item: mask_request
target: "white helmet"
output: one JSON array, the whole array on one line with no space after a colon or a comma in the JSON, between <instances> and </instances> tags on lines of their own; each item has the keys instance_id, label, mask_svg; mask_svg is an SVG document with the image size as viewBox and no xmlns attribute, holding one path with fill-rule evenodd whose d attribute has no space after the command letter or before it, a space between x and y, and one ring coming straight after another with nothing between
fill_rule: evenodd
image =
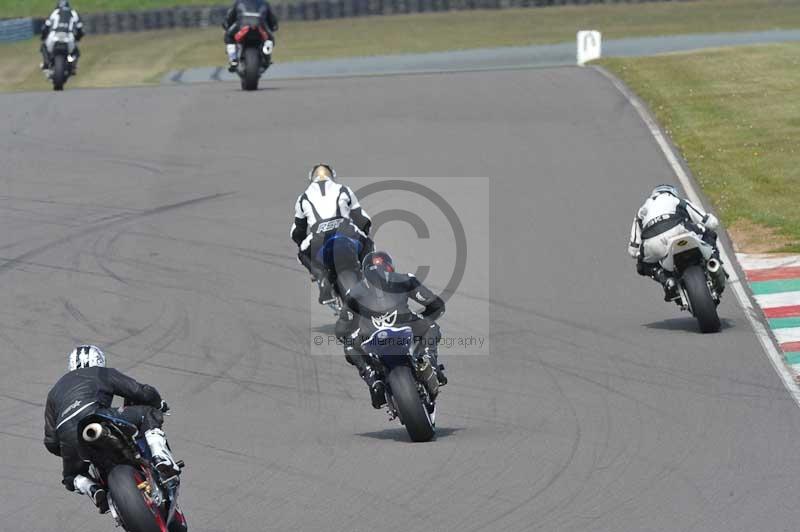
<instances>
[{"instance_id":1,"label":"white helmet","mask_svg":"<svg viewBox=\"0 0 800 532\"><path fill-rule=\"evenodd\" d=\"M106 367L106 361L104 353L97 347L93 345L80 345L73 350L69 356L69 371L73 371L80 368L97 367Z\"/></svg>"},{"instance_id":2,"label":"white helmet","mask_svg":"<svg viewBox=\"0 0 800 532\"><path fill-rule=\"evenodd\" d=\"M308 178L311 183L329 180L336 181L336 173L332 166L324 163L320 163L313 166L309 173Z\"/></svg>"},{"instance_id":3,"label":"white helmet","mask_svg":"<svg viewBox=\"0 0 800 532\"><path fill-rule=\"evenodd\" d=\"M675 186L666 184L662 184L654 188L651 193L651 197L654 197L660 194L669 194L678 197L678 192Z\"/></svg>"}]
</instances>

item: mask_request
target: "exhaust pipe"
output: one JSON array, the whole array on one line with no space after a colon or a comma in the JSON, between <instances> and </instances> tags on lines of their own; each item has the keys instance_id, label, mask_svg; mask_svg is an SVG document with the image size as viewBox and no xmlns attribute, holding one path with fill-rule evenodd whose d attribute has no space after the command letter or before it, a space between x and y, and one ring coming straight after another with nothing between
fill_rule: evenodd
<instances>
[{"instance_id":1,"label":"exhaust pipe","mask_svg":"<svg viewBox=\"0 0 800 532\"><path fill-rule=\"evenodd\" d=\"M83 440L90 443L98 440L103 434L103 428L101 424L96 422L90 424L86 426L82 432L82 436Z\"/></svg>"},{"instance_id":2,"label":"exhaust pipe","mask_svg":"<svg viewBox=\"0 0 800 532\"><path fill-rule=\"evenodd\" d=\"M721 266L720 262L717 260L713 258L712 258L708 260L707 265L707 269L710 273L714 274L718 272Z\"/></svg>"}]
</instances>

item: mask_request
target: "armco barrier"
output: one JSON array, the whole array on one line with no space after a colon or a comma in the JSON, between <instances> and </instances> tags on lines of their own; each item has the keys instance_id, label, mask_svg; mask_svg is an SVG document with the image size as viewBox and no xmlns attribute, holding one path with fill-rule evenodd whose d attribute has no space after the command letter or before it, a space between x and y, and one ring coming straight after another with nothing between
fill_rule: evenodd
<instances>
[{"instance_id":1,"label":"armco barrier","mask_svg":"<svg viewBox=\"0 0 800 532\"><path fill-rule=\"evenodd\" d=\"M34 21L30 18L18 19L0 20L0 42L10 42L28 39L34 35Z\"/></svg>"},{"instance_id":2,"label":"armco barrier","mask_svg":"<svg viewBox=\"0 0 800 532\"><path fill-rule=\"evenodd\" d=\"M564 5L607 4L683 1L693 0L290 0L272 2L273 9L280 20L313 20L414 13L437 12L453 10L496 9L523 7L540 7ZM94 34L103 34L177 28L188 28L220 26L229 5L206 7L189 6L142 11L85 14L83 18L86 32ZM44 19L0 20L0 41L18 40L28 38L39 31Z\"/></svg>"}]
</instances>

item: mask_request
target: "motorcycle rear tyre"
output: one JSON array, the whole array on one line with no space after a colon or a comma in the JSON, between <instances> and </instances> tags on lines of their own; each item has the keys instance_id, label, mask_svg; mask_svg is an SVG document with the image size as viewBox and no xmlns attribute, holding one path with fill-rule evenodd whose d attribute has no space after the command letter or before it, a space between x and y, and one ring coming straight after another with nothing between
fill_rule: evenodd
<instances>
[{"instance_id":1,"label":"motorcycle rear tyre","mask_svg":"<svg viewBox=\"0 0 800 532\"><path fill-rule=\"evenodd\" d=\"M387 377L387 381L401 420L405 426L411 440L415 442L423 442L430 441L434 436L434 428L420 396L416 382L409 367L405 366L399 366L392 370Z\"/></svg>"},{"instance_id":2,"label":"motorcycle rear tyre","mask_svg":"<svg viewBox=\"0 0 800 532\"><path fill-rule=\"evenodd\" d=\"M721 325L716 306L707 283L707 279L705 273L701 267L697 265L693 265L686 269L682 277L682 281L685 288L691 305L691 309L693 314L697 320L701 333L707 333L719 332Z\"/></svg>"},{"instance_id":3,"label":"motorcycle rear tyre","mask_svg":"<svg viewBox=\"0 0 800 532\"><path fill-rule=\"evenodd\" d=\"M142 474L133 467L128 465L118 465L113 468L108 476L108 485L112 500L123 522L124 528L129 532L161 532L161 528L157 522L156 517L146 502L143 492L138 487L137 478L143 478Z\"/></svg>"}]
</instances>

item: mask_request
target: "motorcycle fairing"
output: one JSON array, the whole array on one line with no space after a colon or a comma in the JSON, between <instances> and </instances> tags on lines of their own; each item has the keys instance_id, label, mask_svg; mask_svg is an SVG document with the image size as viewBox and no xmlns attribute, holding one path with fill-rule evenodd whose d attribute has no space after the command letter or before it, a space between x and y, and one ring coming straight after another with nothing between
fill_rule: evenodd
<instances>
[{"instance_id":1,"label":"motorcycle fairing","mask_svg":"<svg viewBox=\"0 0 800 532\"><path fill-rule=\"evenodd\" d=\"M408 366L412 359L412 355L414 344L414 335L411 327L405 326L403 327L383 327L378 329L366 340L361 345L362 349L367 353L379 359L384 366L389 370L402 365Z\"/></svg>"},{"instance_id":2,"label":"motorcycle fairing","mask_svg":"<svg viewBox=\"0 0 800 532\"><path fill-rule=\"evenodd\" d=\"M335 264L335 252L340 253L345 252L351 254L357 262L362 246L361 242L357 240L337 232L330 235L326 236L325 241L317 253L316 260L330 270L334 268Z\"/></svg>"},{"instance_id":3,"label":"motorcycle fairing","mask_svg":"<svg viewBox=\"0 0 800 532\"><path fill-rule=\"evenodd\" d=\"M687 257L699 253L703 263L707 261L712 257L714 250L712 246L702 240L700 236L695 233L687 231L676 235L668 239L667 246L668 251L665 257L660 260L661 265L666 271L675 272L685 267Z\"/></svg>"}]
</instances>

